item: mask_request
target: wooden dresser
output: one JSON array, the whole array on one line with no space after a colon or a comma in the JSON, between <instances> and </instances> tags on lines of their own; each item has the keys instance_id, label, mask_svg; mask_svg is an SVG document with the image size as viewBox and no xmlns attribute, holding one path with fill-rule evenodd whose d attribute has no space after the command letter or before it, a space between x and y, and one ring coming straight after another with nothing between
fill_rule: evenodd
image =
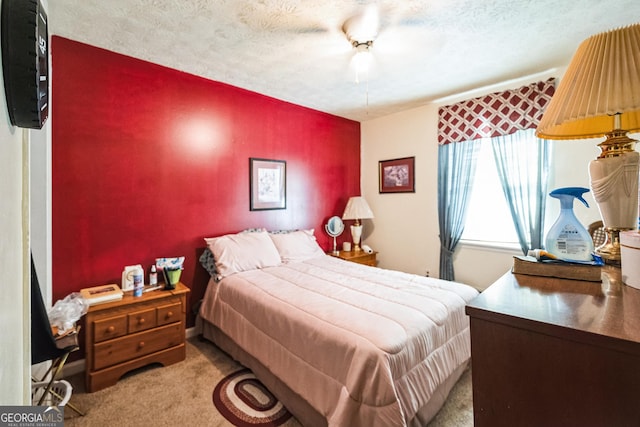
<instances>
[{"instance_id":1,"label":"wooden dresser","mask_svg":"<svg viewBox=\"0 0 640 427\"><path fill-rule=\"evenodd\" d=\"M185 343L186 297L189 289L180 282L174 290L159 290L143 293L142 297L133 297L131 292L126 292L122 300L91 306L85 317L85 340L86 362L85 378L87 391L93 392L115 384L123 374L131 370L153 363L168 365L185 359Z\"/></svg>"},{"instance_id":2,"label":"wooden dresser","mask_svg":"<svg viewBox=\"0 0 640 427\"><path fill-rule=\"evenodd\" d=\"M362 250L360 251L339 251L337 255L332 252L328 252L328 254L345 260L362 264L373 266L377 265L377 252L368 253Z\"/></svg>"},{"instance_id":3,"label":"wooden dresser","mask_svg":"<svg viewBox=\"0 0 640 427\"><path fill-rule=\"evenodd\" d=\"M640 426L640 290L621 284L619 268L602 267L609 279L601 283L533 276L506 274L466 306L466 311L470 318L472 353L472 378L475 427L552 426Z\"/></svg>"}]
</instances>

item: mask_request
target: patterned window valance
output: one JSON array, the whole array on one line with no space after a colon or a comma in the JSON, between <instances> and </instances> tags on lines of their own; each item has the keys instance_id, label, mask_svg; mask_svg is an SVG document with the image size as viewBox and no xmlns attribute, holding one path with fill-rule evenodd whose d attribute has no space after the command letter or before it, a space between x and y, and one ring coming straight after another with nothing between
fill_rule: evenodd
<instances>
[{"instance_id":1,"label":"patterned window valance","mask_svg":"<svg viewBox=\"0 0 640 427\"><path fill-rule=\"evenodd\" d=\"M555 91L555 78L551 78L544 82L538 82L513 90L495 93L439 108L438 141L440 145L483 138L508 135L518 131L536 127L541 119L543 112Z\"/></svg>"}]
</instances>

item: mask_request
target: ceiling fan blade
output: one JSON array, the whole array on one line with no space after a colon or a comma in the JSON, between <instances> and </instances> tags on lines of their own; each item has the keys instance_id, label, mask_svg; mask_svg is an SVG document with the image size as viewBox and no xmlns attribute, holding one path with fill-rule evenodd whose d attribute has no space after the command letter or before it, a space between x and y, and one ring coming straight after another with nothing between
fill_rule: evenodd
<instances>
[{"instance_id":1,"label":"ceiling fan blade","mask_svg":"<svg viewBox=\"0 0 640 427\"><path fill-rule=\"evenodd\" d=\"M342 28L348 39L352 42L365 42L374 40L378 33L380 25L380 16L378 8L375 4L369 4L361 10L361 12L347 19L343 25Z\"/></svg>"}]
</instances>

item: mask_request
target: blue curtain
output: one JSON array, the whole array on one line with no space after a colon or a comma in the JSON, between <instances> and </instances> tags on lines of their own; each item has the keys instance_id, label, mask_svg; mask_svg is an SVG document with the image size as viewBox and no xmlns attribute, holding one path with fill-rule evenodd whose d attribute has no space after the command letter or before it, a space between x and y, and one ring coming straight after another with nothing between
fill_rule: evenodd
<instances>
[{"instance_id":1,"label":"blue curtain","mask_svg":"<svg viewBox=\"0 0 640 427\"><path fill-rule=\"evenodd\" d=\"M544 248L544 215L546 206L548 181L548 173L551 160L550 141L536 138L534 129L528 129L508 135L491 138L494 156L504 195L506 197L522 251L526 255L529 249Z\"/></svg>"},{"instance_id":2,"label":"blue curtain","mask_svg":"<svg viewBox=\"0 0 640 427\"><path fill-rule=\"evenodd\" d=\"M438 207L440 242L441 246L440 257L439 278L447 280L455 280L453 264L453 253L463 233L468 203L475 175L477 155L481 144L481 139L472 141L460 142L439 145L438 154Z\"/></svg>"}]
</instances>

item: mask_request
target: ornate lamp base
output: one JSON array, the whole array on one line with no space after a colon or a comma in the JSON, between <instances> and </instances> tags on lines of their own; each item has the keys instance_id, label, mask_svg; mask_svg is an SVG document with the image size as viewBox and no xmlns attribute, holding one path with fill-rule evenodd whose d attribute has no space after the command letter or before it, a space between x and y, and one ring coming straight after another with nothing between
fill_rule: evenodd
<instances>
[{"instance_id":1,"label":"ornate lamp base","mask_svg":"<svg viewBox=\"0 0 640 427\"><path fill-rule=\"evenodd\" d=\"M355 225L351 225L351 232L354 245L353 251L361 251L360 245L359 245L361 237L362 231L362 226L359 222L357 219Z\"/></svg>"},{"instance_id":2,"label":"ornate lamp base","mask_svg":"<svg viewBox=\"0 0 640 427\"><path fill-rule=\"evenodd\" d=\"M635 230L638 222L638 186L640 163L640 155L634 148L636 141L627 137L627 132L617 129L606 135L607 139L599 145L602 151L599 157L590 163L589 171L594 198L598 205L604 225L604 230L607 237L604 244L594 250L601 257L606 264L621 266L620 231Z\"/></svg>"},{"instance_id":3,"label":"ornate lamp base","mask_svg":"<svg viewBox=\"0 0 640 427\"><path fill-rule=\"evenodd\" d=\"M606 234L606 239L604 243L595 249L595 251L603 260L607 265L621 266L620 236L619 238L620 232L628 230L631 228L619 228L605 227L604 230Z\"/></svg>"}]
</instances>

